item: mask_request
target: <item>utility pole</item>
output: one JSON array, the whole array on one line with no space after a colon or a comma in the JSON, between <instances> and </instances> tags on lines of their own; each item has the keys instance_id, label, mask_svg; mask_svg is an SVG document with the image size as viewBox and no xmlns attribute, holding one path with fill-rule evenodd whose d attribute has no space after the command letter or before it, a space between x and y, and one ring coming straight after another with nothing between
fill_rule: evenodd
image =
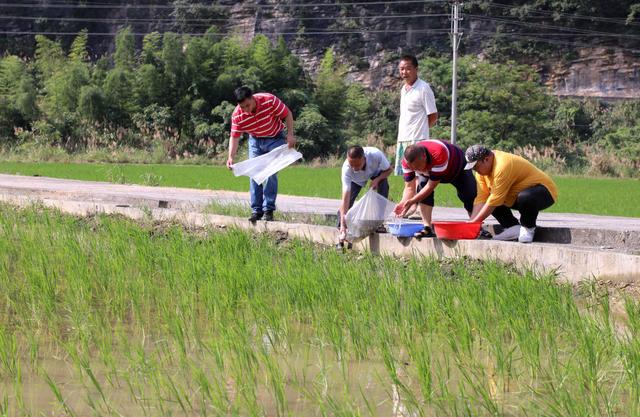
<instances>
[{"instance_id":1,"label":"utility pole","mask_svg":"<svg viewBox=\"0 0 640 417\"><path fill-rule=\"evenodd\" d=\"M452 0L452 45L453 49L452 70L452 92L451 125L451 144L456 144L457 134L456 126L457 124L457 54L462 34L459 30L459 21L463 19L459 17L460 13L461 2L458 0Z\"/></svg>"}]
</instances>

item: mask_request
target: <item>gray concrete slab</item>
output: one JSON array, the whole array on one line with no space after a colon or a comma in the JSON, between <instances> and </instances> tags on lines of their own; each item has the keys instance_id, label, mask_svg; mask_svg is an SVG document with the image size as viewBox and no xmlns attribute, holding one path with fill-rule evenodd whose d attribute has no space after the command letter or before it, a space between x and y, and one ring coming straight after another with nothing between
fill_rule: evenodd
<instances>
[{"instance_id":1,"label":"gray concrete slab","mask_svg":"<svg viewBox=\"0 0 640 417\"><path fill-rule=\"evenodd\" d=\"M0 174L0 193L6 196L19 195L27 195L34 199L46 198L121 204L122 205L172 208L189 210L202 208L211 203L244 205L248 205L248 193L216 190L207 190L115 184L110 183ZM562 213L550 213L542 212L538 221L539 230L535 236L538 241L624 250L633 252L640 251L640 218L618 217ZM321 214L328 216L334 216L339 206L339 199L334 199L280 195L278 199L278 209L285 212ZM466 212L461 208L435 207L433 216L434 220L465 220ZM496 224L490 218L486 223L490 225Z\"/></svg>"}]
</instances>

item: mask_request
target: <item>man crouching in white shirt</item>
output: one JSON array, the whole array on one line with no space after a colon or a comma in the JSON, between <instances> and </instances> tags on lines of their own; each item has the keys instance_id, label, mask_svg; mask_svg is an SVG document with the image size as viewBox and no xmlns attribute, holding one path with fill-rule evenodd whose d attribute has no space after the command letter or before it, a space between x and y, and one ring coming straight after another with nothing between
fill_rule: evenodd
<instances>
[{"instance_id":1,"label":"man crouching in white shirt","mask_svg":"<svg viewBox=\"0 0 640 417\"><path fill-rule=\"evenodd\" d=\"M389 193L389 187L388 178L392 171L392 167L383 152L374 147L364 147L356 145L349 148L347 152L347 158L343 164L341 177L342 181L342 201L340 209L338 213L338 226L340 230L340 242L344 241L347 232L347 228L345 218L348 211L353 205L361 189L371 180L371 188L376 190L383 197L387 198Z\"/></svg>"}]
</instances>

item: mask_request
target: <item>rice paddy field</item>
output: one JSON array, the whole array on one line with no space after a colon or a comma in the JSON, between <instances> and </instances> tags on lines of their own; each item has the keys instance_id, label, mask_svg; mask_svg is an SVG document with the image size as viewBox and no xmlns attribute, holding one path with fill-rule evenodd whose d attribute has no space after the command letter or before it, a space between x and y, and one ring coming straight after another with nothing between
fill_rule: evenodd
<instances>
[{"instance_id":1,"label":"rice paddy field","mask_svg":"<svg viewBox=\"0 0 640 417\"><path fill-rule=\"evenodd\" d=\"M214 166L172 165L110 164L36 163L4 162L0 161L0 173L43 176L60 178L148 185L249 192L248 177L234 177L226 167ZM559 176L554 177L559 189L559 201L545 211L552 212L590 214L613 216L640 217L640 206L628 196L640 195L640 179L597 178ZM340 168L317 168L301 165L287 168L279 173L279 193L284 194L338 199L341 197ZM444 184L436 189L436 204L449 207L461 207L452 186ZM390 181L390 198L395 201L399 201L404 187L402 177L391 176Z\"/></svg>"},{"instance_id":2,"label":"rice paddy field","mask_svg":"<svg viewBox=\"0 0 640 417\"><path fill-rule=\"evenodd\" d=\"M342 253L300 241L234 230L186 230L179 225L134 222L116 217L77 218L36 207L22 210L0 205L0 415L135 416L640 416L640 303L628 298L621 314L613 314L609 297L592 283L577 287L556 282L554 276L523 272L495 263L479 263L464 259L442 262L427 258L409 259Z\"/></svg>"}]
</instances>

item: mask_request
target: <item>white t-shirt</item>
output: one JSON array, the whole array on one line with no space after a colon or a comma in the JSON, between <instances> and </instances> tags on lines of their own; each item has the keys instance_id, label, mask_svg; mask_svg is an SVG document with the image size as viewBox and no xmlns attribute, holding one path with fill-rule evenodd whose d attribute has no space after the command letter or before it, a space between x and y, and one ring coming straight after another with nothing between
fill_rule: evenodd
<instances>
[{"instance_id":1,"label":"white t-shirt","mask_svg":"<svg viewBox=\"0 0 640 417\"><path fill-rule=\"evenodd\" d=\"M343 192L350 191L352 182L357 184L363 187L370 178L377 174L390 168L390 164L383 152L374 147L363 147L366 162L364 168L359 171L354 171L349 165L347 160L343 163L342 172L342 188Z\"/></svg>"},{"instance_id":2,"label":"white t-shirt","mask_svg":"<svg viewBox=\"0 0 640 417\"><path fill-rule=\"evenodd\" d=\"M429 139L429 130L428 115L437 112L434 94L428 83L418 78L411 87L407 90L404 84L401 89L400 112L398 134L398 142L413 142Z\"/></svg>"}]
</instances>

